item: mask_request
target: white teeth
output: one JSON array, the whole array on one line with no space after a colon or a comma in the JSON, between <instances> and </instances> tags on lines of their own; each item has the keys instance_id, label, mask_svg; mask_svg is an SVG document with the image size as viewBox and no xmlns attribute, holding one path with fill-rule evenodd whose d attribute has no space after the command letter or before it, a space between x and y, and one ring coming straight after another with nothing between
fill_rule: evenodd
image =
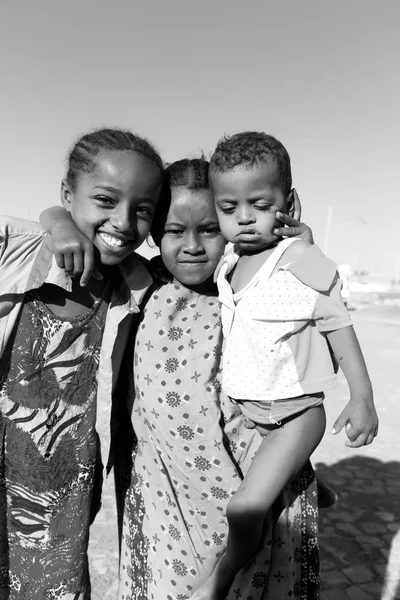
<instances>
[{"instance_id":1,"label":"white teeth","mask_svg":"<svg viewBox=\"0 0 400 600\"><path fill-rule=\"evenodd\" d=\"M99 235L104 242L108 245L114 248L126 246L127 242L111 235L104 233L99 233Z\"/></svg>"}]
</instances>

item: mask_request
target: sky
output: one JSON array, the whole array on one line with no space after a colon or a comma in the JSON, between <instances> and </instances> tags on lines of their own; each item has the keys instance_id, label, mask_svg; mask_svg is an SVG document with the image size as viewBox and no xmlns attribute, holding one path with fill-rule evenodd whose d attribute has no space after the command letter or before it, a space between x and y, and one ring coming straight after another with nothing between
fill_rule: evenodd
<instances>
[{"instance_id":1,"label":"sky","mask_svg":"<svg viewBox=\"0 0 400 600\"><path fill-rule=\"evenodd\" d=\"M396 0L210 0L112 0L1 0L0 13L0 167L2 187L0 213L37 220L42 209L59 203L60 183L65 173L65 157L76 139L93 128L105 126L128 128L153 142L167 162L204 152L208 156L221 136L245 130L265 131L282 141L291 156L294 183L303 204L303 220L312 227L316 241L335 261L391 277L400 276L400 250L398 227L400 220L400 199L398 189L400 122L400 35L400 2Z\"/></svg>"}]
</instances>

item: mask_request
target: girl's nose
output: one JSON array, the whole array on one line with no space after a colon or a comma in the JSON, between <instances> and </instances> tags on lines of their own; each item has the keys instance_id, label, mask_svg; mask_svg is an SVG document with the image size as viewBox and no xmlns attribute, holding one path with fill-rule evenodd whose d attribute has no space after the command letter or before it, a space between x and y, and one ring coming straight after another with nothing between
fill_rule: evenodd
<instances>
[{"instance_id":1,"label":"girl's nose","mask_svg":"<svg viewBox=\"0 0 400 600\"><path fill-rule=\"evenodd\" d=\"M110 220L113 226L119 231L125 233L130 233L136 229L136 219L135 212L130 210L126 207L120 205L114 208L113 213Z\"/></svg>"},{"instance_id":2,"label":"girl's nose","mask_svg":"<svg viewBox=\"0 0 400 600\"><path fill-rule=\"evenodd\" d=\"M184 241L183 247L184 251L193 254L197 254L205 251L199 235L195 233L188 232L185 236Z\"/></svg>"}]
</instances>

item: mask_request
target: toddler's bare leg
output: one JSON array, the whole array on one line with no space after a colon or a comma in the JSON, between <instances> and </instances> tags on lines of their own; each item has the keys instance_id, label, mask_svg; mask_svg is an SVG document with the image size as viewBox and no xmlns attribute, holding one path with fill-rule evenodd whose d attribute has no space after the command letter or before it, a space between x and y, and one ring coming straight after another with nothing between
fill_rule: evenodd
<instances>
[{"instance_id":1,"label":"toddler's bare leg","mask_svg":"<svg viewBox=\"0 0 400 600\"><path fill-rule=\"evenodd\" d=\"M264 520L270 508L284 487L306 462L319 443L324 433L326 422L324 407L320 405L309 409L287 422L281 427L273 429L266 435L243 481L227 507L227 514L229 525L229 533L227 550L228 558L235 562L243 564L255 553L260 542Z\"/></svg>"},{"instance_id":2,"label":"toddler's bare leg","mask_svg":"<svg viewBox=\"0 0 400 600\"><path fill-rule=\"evenodd\" d=\"M227 548L207 582L193 595L193 600L224 600L236 574L257 551L261 541L264 521L268 512L286 484L300 469L306 462L322 438L326 423L324 407L321 405L310 409L288 421L281 427L264 432L265 437L242 483L228 504L227 513L229 528ZM260 425L256 427L260 432Z\"/></svg>"}]
</instances>

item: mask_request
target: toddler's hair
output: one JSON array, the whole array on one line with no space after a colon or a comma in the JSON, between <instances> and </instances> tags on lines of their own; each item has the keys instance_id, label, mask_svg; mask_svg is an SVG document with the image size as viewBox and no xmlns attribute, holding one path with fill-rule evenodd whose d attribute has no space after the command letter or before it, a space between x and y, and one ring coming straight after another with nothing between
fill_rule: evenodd
<instances>
[{"instance_id":1,"label":"toddler's hair","mask_svg":"<svg viewBox=\"0 0 400 600\"><path fill-rule=\"evenodd\" d=\"M292 181L290 159L289 155L282 143L272 136L262 132L256 132L248 131L235 134L232 137L226 136L220 140L210 160L210 172L225 172L242 165L249 168L249 169L263 162L273 161L276 167L283 194L288 195L292 187Z\"/></svg>"},{"instance_id":2,"label":"toddler's hair","mask_svg":"<svg viewBox=\"0 0 400 600\"><path fill-rule=\"evenodd\" d=\"M171 188L178 187L184 187L190 191L195 190L210 189L209 174L209 162L203 157L192 159L183 159L169 164L165 170L164 175L164 186L163 197L157 206L151 229L151 235L158 248L160 246L168 213L170 208L171 198Z\"/></svg>"},{"instance_id":3,"label":"toddler's hair","mask_svg":"<svg viewBox=\"0 0 400 600\"><path fill-rule=\"evenodd\" d=\"M159 168L162 176L163 174L163 163L161 157L152 145L145 139L130 132L125 130L104 128L96 130L81 137L76 143L72 149L67 159L68 169L66 177L68 183L74 191L79 177L83 173L88 173L94 170L96 157L102 151L130 151L142 155Z\"/></svg>"}]
</instances>

